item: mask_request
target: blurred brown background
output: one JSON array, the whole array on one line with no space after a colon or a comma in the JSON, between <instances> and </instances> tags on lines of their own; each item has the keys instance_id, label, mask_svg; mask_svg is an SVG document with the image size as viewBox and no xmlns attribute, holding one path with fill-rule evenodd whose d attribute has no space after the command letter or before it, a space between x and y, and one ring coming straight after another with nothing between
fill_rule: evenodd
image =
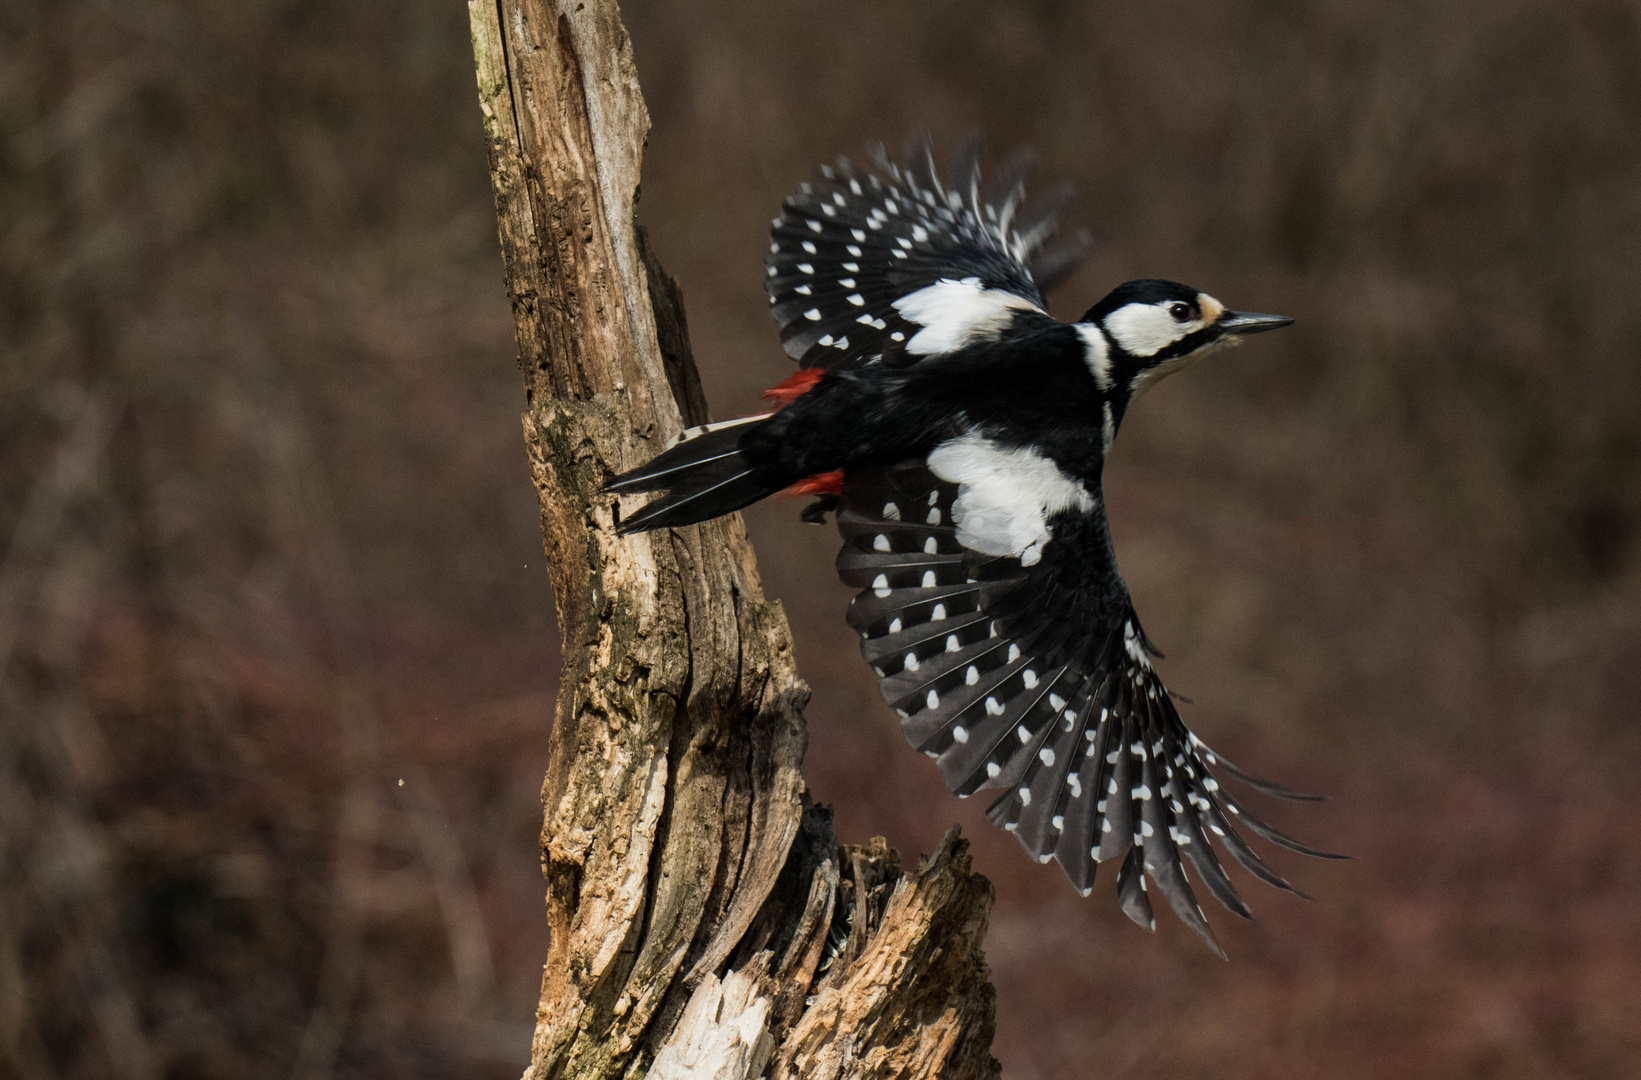
<instances>
[{"instance_id":1,"label":"blurred brown background","mask_svg":"<svg viewBox=\"0 0 1641 1080\"><path fill-rule=\"evenodd\" d=\"M813 697L807 777L849 840L880 832L911 855L959 820L999 894L988 949L999 993L997 1053L1012 1080L1100 1077L1611 1077L1641 1074L1641 820L1635 704L1641 685L1641 246L1641 8L1607 0L1099 2L671 3L626 10L654 122L641 215L686 294L697 356L717 416L742 414L788 372L761 291L764 230L780 199L821 160L927 126L947 148L971 127L1042 152L1041 186L1069 177L1100 247L1054 306L1072 316L1125 277L1168 276L1299 324L1167 382L1132 413L1107 476L1121 563L1194 727L1242 763L1334 799L1273 812L1282 824L1356 862L1278 861L1320 899L1313 905L1248 884L1258 923L1216 918L1234 960L1222 965L1166 915L1153 938L1125 922L1104 883L1087 902L954 798L901 738L844 626L831 531L801 526L790 502L749 513L768 589L786 602ZM557 647L518 424L521 409L462 7L451 0L11 0L0 12L0 1075L23 1078L514 1077L523 1066L544 945L534 841Z\"/></svg>"}]
</instances>

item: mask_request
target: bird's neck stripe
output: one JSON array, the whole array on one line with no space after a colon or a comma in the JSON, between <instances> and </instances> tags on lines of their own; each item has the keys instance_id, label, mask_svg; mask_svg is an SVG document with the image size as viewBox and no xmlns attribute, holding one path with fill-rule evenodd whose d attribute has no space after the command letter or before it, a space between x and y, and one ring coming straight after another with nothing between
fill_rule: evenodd
<instances>
[{"instance_id":1,"label":"bird's neck stripe","mask_svg":"<svg viewBox=\"0 0 1641 1080\"><path fill-rule=\"evenodd\" d=\"M1089 323L1077 324L1076 329L1084 344L1084 360L1101 391L1109 391L1112 385L1110 351L1110 345L1103 331L1097 324Z\"/></svg>"}]
</instances>

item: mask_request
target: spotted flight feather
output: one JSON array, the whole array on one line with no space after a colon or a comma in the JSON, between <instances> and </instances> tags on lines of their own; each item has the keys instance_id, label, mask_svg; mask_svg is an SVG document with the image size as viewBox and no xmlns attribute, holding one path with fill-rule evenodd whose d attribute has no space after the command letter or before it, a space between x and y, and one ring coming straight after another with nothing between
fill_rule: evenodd
<instances>
[{"instance_id":1,"label":"spotted flight feather","mask_svg":"<svg viewBox=\"0 0 1641 1080\"><path fill-rule=\"evenodd\" d=\"M910 744L936 759L948 788L963 797L988 788L1001 792L987 813L1040 862L1057 861L1078 890L1090 890L1098 864L1123 858L1118 889L1124 911L1143 927L1154 928L1147 878L1174 912L1223 957L1187 876L1186 865L1225 908L1247 918L1250 914L1216 854L1210 835L1239 864L1270 885L1298 893L1246 844L1236 824L1281 847L1314 856L1333 857L1292 840L1254 817L1217 781L1215 767L1272 795L1309 798L1243 774L1188 731L1169 692L1155 673L1150 646L1112 564L1103 515L1070 507L1048 522L1052 538L1038 564L972 551L959 542L954 512L961 490L916 460L847 471L837 522L844 541L837 563L843 581L862 589L850 606L849 619Z\"/></svg>"},{"instance_id":2,"label":"spotted flight feather","mask_svg":"<svg viewBox=\"0 0 1641 1080\"><path fill-rule=\"evenodd\" d=\"M1005 315L1009 307L1041 311L1046 291L1076 268L1089 244L1086 233L1078 232L1053 248L1046 246L1070 194L1065 188L1029 207L1024 206L1024 157L1004 169L1004 184L982 192L978 141L971 141L954 159L948 184L939 181L927 140L915 143L899 166L875 150L877 171L862 170L843 157L784 202L782 214L773 221L765 284L786 352L805 367L846 368L881 362L904 364L920 359L917 342L945 341L936 322L972 298L960 291L946 303L910 303L907 299L943 282L963 285Z\"/></svg>"}]
</instances>

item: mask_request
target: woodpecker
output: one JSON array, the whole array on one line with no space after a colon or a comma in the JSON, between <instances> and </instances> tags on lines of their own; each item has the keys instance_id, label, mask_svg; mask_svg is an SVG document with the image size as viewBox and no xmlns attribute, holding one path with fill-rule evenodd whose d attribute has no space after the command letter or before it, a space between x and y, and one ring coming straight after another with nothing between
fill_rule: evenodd
<instances>
[{"instance_id":1,"label":"woodpecker","mask_svg":"<svg viewBox=\"0 0 1641 1080\"><path fill-rule=\"evenodd\" d=\"M836 566L845 583L860 589L846 615L909 743L936 761L948 789L963 797L988 788L1001 792L987 814L1040 862L1056 861L1085 896L1099 864L1121 858L1116 885L1122 910L1141 927L1155 929L1147 877L1182 921L1224 958L1187 878L1184 862L1225 908L1251 918L1208 837L1261 881L1298 893L1245 842L1243 830L1303 855L1332 858L1262 823L1215 778L1217 772L1276 797L1312 799L1252 776L1215 753L1187 728L1152 662L1161 655L1147 638L1117 567L1100 486L1103 466L1129 407L1150 385L1214 351L1292 322L1288 317L1235 311L1198 289L1160 279L1121 284L1072 324L1047 315L1043 293L1074 270L1089 244L1084 233L1048 247L1066 197L1024 206L1024 161L1017 161L982 193L977 144L966 146L941 182L926 141L898 165L877 150L874 169L840 160L786 201L772 228L765 285L785 350L801 370L769 394L776 411L696 428L648 463L608 482L612 494L662 493L618 523L622 534L705 521L782 491L820 496L805 518L833 511L844 542Z\"/></svg>"}]
</instances>

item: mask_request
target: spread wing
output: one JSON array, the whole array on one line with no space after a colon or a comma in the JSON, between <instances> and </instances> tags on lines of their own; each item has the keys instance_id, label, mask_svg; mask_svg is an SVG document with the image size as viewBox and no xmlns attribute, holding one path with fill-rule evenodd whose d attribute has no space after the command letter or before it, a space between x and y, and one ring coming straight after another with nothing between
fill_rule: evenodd
<instances>
[{"instance_id":1,"label":"spread wing","mask_svg":"<svg viewBox=\"0 0 1641 1080\"><path fill-rule=\"evenodd\" d=\"M877 152L880 174L858 169L845 158L784 202L782 215L773 221L766 287L786 352L804 367L849 368L877 362L906 363L958 346L973 332L1001 329L1016 310L1041 311L1045 292L1076 268L1090 241L1080 232L1052 249L1044 248L1070 195L1065 189L1023 211L1023 178L1030 161L1020 156L984 195L980 183L978 142L971 142L954 160L948 185L938 180L928 142L916 144L901 167Z\"/></svg>"},{"instance_id":2,"label":"spread wing","mask_svg":"<svg viewBox=\"0 0 1641 1080\"><path fill-rule=\"evenodd\" d=\"M1117 572L1101 503L1097 498L1067 504L1045 518L1048 539L1022 555L991 555L975 548L999 549L984 520L988 510L1018 514L1018 507L987 506L984 486L954 483L935 451L931 457L944 480L922 461L849 472L837 520L845 542L837 563L844 583L861 587L848 616L910 743L937 761L949 789L963 797L987 788L1001 791L988 814L1041 862L1058 861L1074 885L1087 894L1098 864L1122 857L1117 886L1123 910L1142 927L1155 928L1145 878L1149 877L1175 912L1223 957L1187 878L1185 864L1226 908L1249 917L1209 838L1252 874L1277 888L1298 892L1248 847L1239 827L1289 850L1325 857L1258 820L1216 780L1216 769L1271 795L1306 798L1241 773L1188 730L1153 667L1150 649Z\"/></svg>"}]
</instances>

